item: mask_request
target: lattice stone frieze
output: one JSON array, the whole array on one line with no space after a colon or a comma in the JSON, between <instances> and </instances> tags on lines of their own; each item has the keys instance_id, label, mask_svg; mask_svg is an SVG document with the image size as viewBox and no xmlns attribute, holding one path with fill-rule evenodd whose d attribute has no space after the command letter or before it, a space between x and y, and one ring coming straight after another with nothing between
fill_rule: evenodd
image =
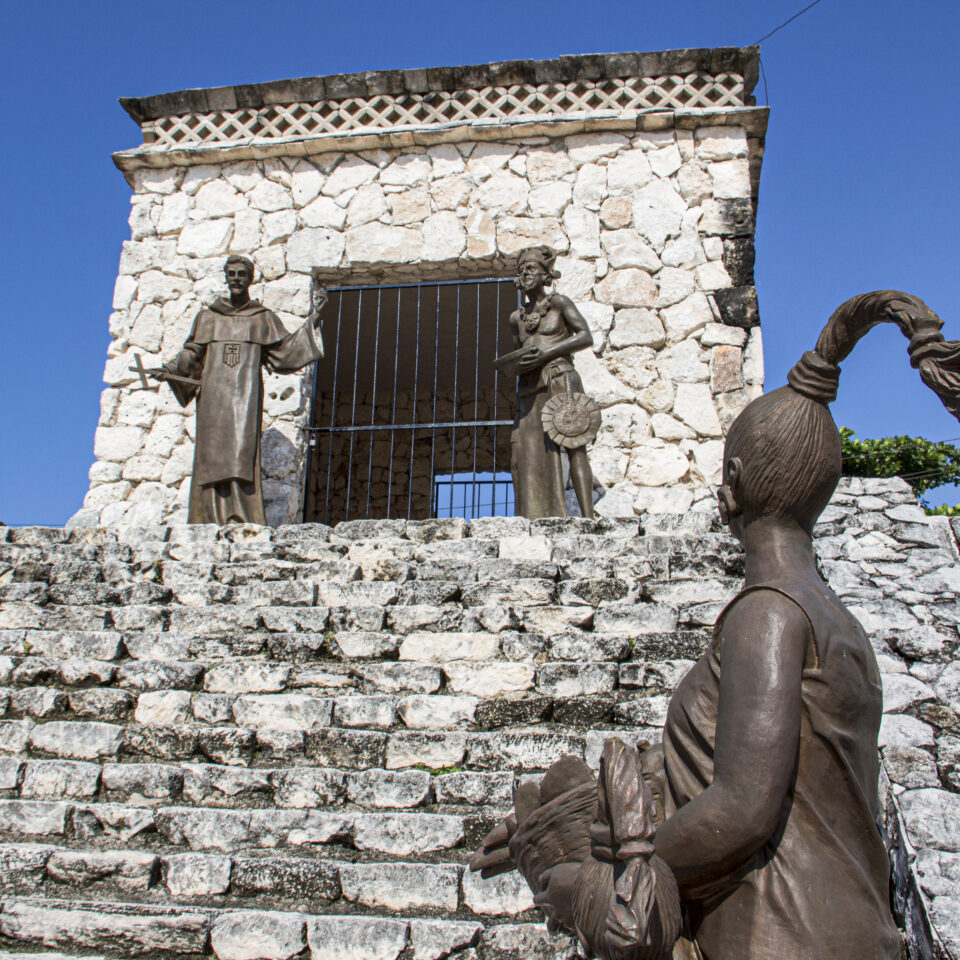
<instances>
[{"instance_id":1,"label":"lattice stone frieze","mask_svg":"<svg viewBox=\"0 0 960 960\"><path fill-rule=\"evenodd\" d=\"M255 139L270 139L420 128L435 125L466 124L481 121L511 121L535 118L577 118L614 112L620 114L658 108L670 109L734 107L744 106L744 76L733 73L709 74L698 72L684 75L580 80L566 83L522 84L450 91L437 91L330 100L160 117L143 124L144 141L160 148Z\"/></svg>"}]
</instances>

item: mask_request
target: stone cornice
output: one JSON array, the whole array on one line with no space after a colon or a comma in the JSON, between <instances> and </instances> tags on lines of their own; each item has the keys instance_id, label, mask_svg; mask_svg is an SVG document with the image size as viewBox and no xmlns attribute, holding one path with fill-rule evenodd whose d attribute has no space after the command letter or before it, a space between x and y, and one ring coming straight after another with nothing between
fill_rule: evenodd
<instances>
[{"instance_id":1,"label":"stone cornice","mask_svg":"<svg viewBox=\"0 0 960 960\"><path fill-rule=\"evenodd\" d=\"M486 121L425 125L400 131L363 131L311 136L278 137L265 139L251 137L227 142L201 143L172 148L147 145L113 154L114 163L131 181L134 171L285 156L307 157L332 152L351 152L380 149L404 149L454 142L522 139L540 136L559 137L603 131L637 132L730 125L744 128L752 140L762 139L766 131L769 107L746 107L698 108L686 110L658 109L581 117L533 117L515 120L509 123Z\"/></svg>"},{"instance_id":2,"label":"stone cornice","mask_svg":"<svg viewBox=\"0 0 960 960\"><path fill-rule=\"evenodd\" d=\"M674 75L735 73L742 77L746 104L757 81L759 46L685 49L655 52L629 52L564 56L547 60L521 60L464 66L364 72L272 81L265 83L191 89L138 98L120 98L121 105L139 125L163 117L243 109L258 109L264 106L389 95L418 94L517 85L530 85L632 77L653 78Z\"/></svg>"}]
</instances>

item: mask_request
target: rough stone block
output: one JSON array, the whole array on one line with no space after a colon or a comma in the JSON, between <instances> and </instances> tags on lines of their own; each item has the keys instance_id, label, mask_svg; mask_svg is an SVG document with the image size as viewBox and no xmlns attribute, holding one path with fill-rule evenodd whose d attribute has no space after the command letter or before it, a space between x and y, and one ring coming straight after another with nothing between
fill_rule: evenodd
<instances>
[{"instance_id":1,"label":"rough stone block","mask_svg":"<svg viewBox=\"0 0 960 960\"><path fill-rule=\"evenodd\" d=\"M508 663L498 662L487 664L480 664L468 661L456 661L445 664L443 671L451 691L485 698L533 688L534 668L530 663Z\"/></svg>"},{"instance_id":2,"label":"rough stone block","mask_svg":"<svg viewBox=\"0 0 960 960\"><path fill-rule=\"evenodd\" d=\"M27 762L21 786L21 798L60 800L66 798L92 798L96 794L100 780L101 769L98 764L84 762L31 760Z\"/></svg>"},{"instance_id":3,"label":"rough stone block","mask_svg":"<svg viewBox=\"0 0 960 960\"><path fill-rule=\"evenodd\" d=\"M30 746L40 753L59 757L84 760L116 759L124 740L124 728L112 724L92 722L72 722L56 721L34 727L30 734Z\"/></svg>"},{"instance_id":4,"label":"rough stone block","mask_svg":"<svg viewBox=\"0 0 960 960\"><path fill-rule=\"evenodd\" d=\"M305 918L297 914L261 911L226 912L214 920L211 929L211 947L218 960L288 960L302 951L306 944L306 929Z\"/></svg>"},{"instance_id":5,"label":"rough stone block","mask_svg":"<svg viewBox=\"0 0 960 960\"><path fill-rule=\"evenodd\" d=\"M271 896L293 901L334 901L340 897L339 871L335 863L322 860L289 857L277 858L258 858L234 858L230 886L231 894L242 897Z\"/></svg>"},{"instance_id":6,"label":"rough stone block","mask_svg":"<svg viewBox=\"0 0 960 960\"><path fill-rule=\"evenodd\" d=\"M456 911L458 903L460 868L449 864L383 863L342 864L340 876L344 899L362 906L399 911L422 909Z\"/></svg>"},{"instance_id":7,"label":"rough stone block","mask_svg":"<svg viewBox=\"0 0 960 960\"><path fill-rule=\"evenodd\" d=\"M428 802L431 795L431 776L425 772L417 771L364 770L347 776L346 781L347 798L352 802L366 807L399 809L416 807Z\"/></svg>"},{"instance_id":8,"label":"rough stone block","mask_svg":"<svg viewBox=\"0 0 960 960\"><path fill-rule=\"evenodd\" d=\"M179 910L174 914L144 906L139 914L128 914L99 907L79 909L14 902L6 904L0 919L0 934L12 940L66 949L103 950L128 956L136 956L156 952L191 954L204 954L208 938L209 920L205 913Z\"/></svg>"},{"instance_id":9,"label":"rough stone block","mask_svg":"<svg viewBox=\"0 0 960 960\"><path fill-rule=\"evenodd\" d=\"M387 746L385 764L386 768L392 770L418 766L424 766L434 771L459 765L464 759L466 744L465 734L459 733L411 733L391 733Z\"/></svg>"},{"instance_id":10,"label":"rough stone block","mask_svg":"<svg viewBox=\"0 0 960 960\"><path fill-rule=\"evenodd\" d=\"M273 771L270 775L276 804L281 807L296 808L311 808L331 805L341 801L345 792L345 776L341 771L322 768L301 768Z\"/></svg>"},{"instance_id":11,"label":"rough stone block","mask_svg":"<svg viewBox=\"0 0 960 960\"><path fill-rule=\"evenodd\" d=\"M412 960L440 960L476 944L483 928L479 923L420 919L410 920L410 947L412 951Z\"/></svg>"},{"instance_id":12,"label":"rough stone block","mask_svg":"<svg viewBox=\"0 0 960 960\"><path fill-rule=\"evenodd\" d=\"M307 934L312 960L396 960L407 944L410 928L406 921L366 917L324 916L310 919L307 924Z\"/></svg>"},{"instance_id":13,"label":"rough stone block","mask_svg":"<svg viewBox=\"0 0 960 960\"><path fill-rule=\"evenodd\" d=\"M237 697L233 705L233 715L238 725L257 730L264 728L307 731L330 726L334 702L328 698L318 698L303 694L269 694Z\"/></svg>"},{"instance_id":14,"label":"rough stone block","mask_svg":"<svg viewBox=\"0 0 960 960\"><path fill-rule=\"evenodd\" d=\"M155 854L132 851L90 851L54 850L47 864L47 875L50 880L71 885L84 889L95 883L106 882L126 893L145 893L150 885L156 860Z\"/></svg>"},{"instance_id":15,"label":"rough stone block","mask_svg":"<svg viewBox=\"0 0 960 960\"><path fill-rule=\"evenodd\" d=\"M514 916L534 908L533 896L525 880L515 871L486 879L481 878L479 874L466 869L462 879L464 904L474 913L492 916Z\"/></svg>"},{"instance_id":16,"label":"rough stone block","mask_svg":"<svg viewBox=\"0 0 960 960\"><path fill-rule=\"evenodd\" d=\"M407 636L400 645L399 654L401 660L410 660L426 663L444 664L452 660L487 660L496 656L500 647L500 639L495 635L483 633L414 632Z\"/></svg>"}]
</instances>

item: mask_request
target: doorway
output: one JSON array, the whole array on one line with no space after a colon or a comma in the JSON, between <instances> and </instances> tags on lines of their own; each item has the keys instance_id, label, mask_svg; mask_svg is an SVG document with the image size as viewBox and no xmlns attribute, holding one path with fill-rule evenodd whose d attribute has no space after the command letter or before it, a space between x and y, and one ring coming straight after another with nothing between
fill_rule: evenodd
<instances>
[{"instance_id":1,"label":"doorway","mask_svg":"<svg viewBox=\"0 0 960 960\"><path fill-rule=\"evenodd\" d=\"M513 515L513 493L510 478L510 440L515 384L495 371L494 358L513 349L508 317L519 302L514 281L496 278L466 281L331 288L324 329L328 355L316 365L309 430L310 436L304 521L332 524L349 519Z\"/></svg>"}]
</instances>

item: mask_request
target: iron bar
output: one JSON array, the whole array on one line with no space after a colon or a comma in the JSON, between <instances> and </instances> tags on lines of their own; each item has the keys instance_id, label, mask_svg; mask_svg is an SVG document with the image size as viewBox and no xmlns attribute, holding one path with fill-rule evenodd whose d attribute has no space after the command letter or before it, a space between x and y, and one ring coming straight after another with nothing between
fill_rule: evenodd
<instances>
[{"instance_id":1,"label":"iron bar","mask_svg":"<svg viewBox=\"0 0 960 960\"><path fill-rule=\"evenodd\" d=\"M359 432L397 430L415 430L427 428L446 429L455 427L506 426L512 425L513 420L502 420L492 421L488 420L464 421L441 421L428 423L390 424L375 424L371 425L363 424L351 426L321 427L304 428L309 432L316 433L341 432Z\"/></svg>"},{"instance_id":2,"label":"iron bar","mask_svg":"<svg viewBox=\"0 0 960 960\"><path fill-rule=\"evenodd\" d=\"M501 287L499 283L496 288L496 303L494 345L494 357L500 357L500 345ZM493 420L497 423L497 411L500 386L500 372L494 367L494 388L493 411ZM499 443L498 430L495 426L493 433L493 475L497 475L497 452ZM494 487L494 515L496 515L496 487Z\"/></svg>"},{"instance_id":3,"label":"iron bar","mask_svg":"<svg viewBox=\"0 0 960 960\"><path fill-rule=\"evenodd\" d=\"M436 296L435 335L434 352L434 374L433 391L431 449L430 470L429 474L431 481L435 473L436 428L436 416L439 360L439 328L440 306L440 287L436 288Z\"/></svg>"},{"instance_id":4,"label":"iron bar","mask_svg":"<svg viewBox=\"0 0 960 960\"><path fill-rule=\"evenodd\" d=\"M331 396L330 431L334 428L338 400L337 391L337 383L339 367L340 337L342 313L343 309L343 297L342 292L339 297L337 321L337 331L333 377L333 385ZM333 439L331 435L328 447L327 481L325 495L324 522L329 520L330 495L333 451Z\"/></svg>"},{"instance_id":5,"label":"iron bar","mask_svg":"<svg viewBox=\"0 0 960 960\"><path fill-rule=\"evenodd\" d=\"M400 342L400 309L402 290L398 287L397 294L396 325L394 355L394 370L391 415L391 425L396 422L396 409L398 374L398 365ZM396 432L392 429L390 439L390 453L388 474L387 509L387 518L391 518L392 500L392 487L393 467Z\"/></svg>"},{"instance_id":6,"label":"iron bar","mask_svg":"<svg viewBox=\"0 0 960 960\"><path fill-rule=\"evenodd\" d=\"M416 413L418 394L419 370L419 356L421 321L421 297L422 285L417 285L416 337L415 349L414 384L411 419L416 423ZM407 516L411 515L413 483L413 474L415 443L416 436L414 431L410 439L410 463L408 475L408 495Z\"/></svg>"},{"instance_id":7,"label":"iron bar","mask_svg":"<svg viewBox=\"0 0 960 960\"><path fill-rule=\"evenodd\" d=\"M359 352L361 317L363 294L362 288L358 296L356 332L355 340L354 371L351 416L351 425L356 423L356 407L359 365ZM345 519L350 520L350 501L352 486L354 440L354 433L350 432L350 444L348 460L348 470L346 492Z\"/></svg>"},{"instance_id":8,"label":"iron bar","mask_svg":"<svg viewBox=\"0 0 960 960\"><path fill-rule=\"evenodd\" d=\"M377 313L373 365L373 380L371 394L371 427L374 423L376 414L376 391L378 368L379 345L381 314L382 288L378 288L377 295ZM370 518L370 503L372 480L373 458L373 439L374 435L371 431L369 449L365 517Z\"/></svg>"},{"instance_id":9,"label":"iron bar","mask_svg":"<svg viewBox=\"0 0 960 960\"><path fill-rule=\"evenodd\" d=\"M452 419L456 422L459 395L458 388L458 374L461 356L460 351L460 314L462 285L457 285L456 289L455 336L455 343L453 369L454 375L452 398ZM451 439L451 475L456 474L456 425L453 425Z\"/></svg>"},{"instance_id":10,"label":"iron bar","mask_svg":"<svg viewBox=\"0 0 960 960\"><path fill-rule=\"evenodd\" d=\"M478 418L479 410L478 406L479 396L479 369L480 347L480 287L478 283L475 287L476 302L475 323L475 369L474 394L474 423ZM475 493L477 466L477 444L478 440L477 427L473 426L472 461L472 473ZM499 324L499 316L495 320ZM494 429L494 444L496 439Z\"/></svg>"}]
</instances>

